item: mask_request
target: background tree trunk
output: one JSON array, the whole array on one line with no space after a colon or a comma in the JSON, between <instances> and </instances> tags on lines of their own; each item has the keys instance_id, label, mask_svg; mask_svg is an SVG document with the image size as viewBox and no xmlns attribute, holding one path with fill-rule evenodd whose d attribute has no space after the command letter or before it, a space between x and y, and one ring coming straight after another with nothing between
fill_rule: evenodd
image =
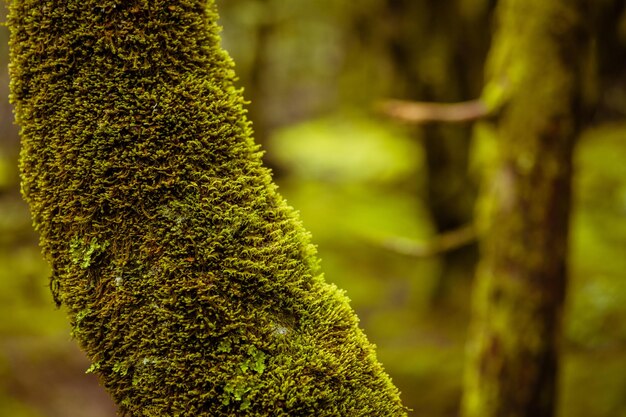
<instances>
[{"instance_id":1,"label":"background tree trunk","mask_svg":"<svg viewBox=\"0 0 626 417\"><path fill-rule=\"evenodd\" d=\"M464 417L552 417L555 406L562 309L566 286L566 268L572 151L577 132L578 100L575 93L578 80L580 38L577 31L582 9L576 1L503 0L497 10L497 27L487 64L487 83L483 98L493 109L500 109L495 128L497 145L496 160L486 176L479 205L480 210L479 227L484 234L481 243L482 256L475 283L474 316L468 348L469 356L466 372L463 411Z\"/></svg>"},{"instance_id":2,"label":"background tree trunk","mask_svg":"<svg viewBox=\"0 0 626 417\"><path fill-rule=\"evenodd\" d=\"M358 22L377 42L381 42L391 69L394 82L387 93L393 97L408 100L439 102L457 102L474 98L480 93L484 58L489 44L489 31L476 31L475 27L486 27L491 18L494 1L479 1L471 3L455 0L445 0L437 2L423 2L408 0L385 0L380 3L380 12L376 14L364 14ZM439 233L447 233L464 227L472 221L477 188L474 179L467 175L471 141L471 130L465 125L438 125L425 126L415 131L416 140L423 139L426 174L424 196L435 230ZM456 303L449 299L464 292L456 289L468 287L477 259L476 245L465 245L441 254L441 269L431 299L433 306L441 307Z\"/></svg>"}]
</instances>

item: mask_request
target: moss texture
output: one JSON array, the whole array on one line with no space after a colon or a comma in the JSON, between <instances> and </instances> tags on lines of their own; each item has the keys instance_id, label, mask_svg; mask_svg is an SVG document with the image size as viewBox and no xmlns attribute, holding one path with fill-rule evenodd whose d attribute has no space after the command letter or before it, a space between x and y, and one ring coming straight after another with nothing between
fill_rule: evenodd
<instances>
[{"instance_id":1,"label":"moss texture","mask_svg":"<svg viewBox=\"0 0 626 417\"><path fill-rule=\"evenodd\" d=\"M343 293L323 280L313 246L294 212L279 195L251 137L241 94L234 86L232 62L220 46L214 1L189 0L169 1L116 0L98 1L13 0L10 5L11 92L22 137L21 172L23 193L29 204L44 254L52 268L51 286L55 299L67 309L75 337L94 362L88 371L97 373L125 416L406 416L397 391L379 363Z\"/></svg>"},{"instance_id":2,"label":"moss texture","mask_svg":"<svg viewBox=\"0 0 626 417\"><path fill-rule=\"evenodd\" d=\"M494 127L496 138L494 163L484 181L480 206L481 249L482 255L475 282L474 315L468 351L463 410L464 417L552 417L555 411L563 303L566 291L568 227L570 208L572 151L579 126L580 109L577 88L580 71L580 48L585 47L580 32L582 9L580 1L504 0L499 3L497 13L498 23L487 64L488 83L484 95L491 108L499 110Z\"/></svg>"}]
</instances>

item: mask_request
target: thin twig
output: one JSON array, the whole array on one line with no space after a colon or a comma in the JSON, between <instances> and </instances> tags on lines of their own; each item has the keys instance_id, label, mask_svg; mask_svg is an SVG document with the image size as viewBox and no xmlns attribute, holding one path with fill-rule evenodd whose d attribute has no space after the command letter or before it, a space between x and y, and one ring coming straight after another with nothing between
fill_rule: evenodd
<instances>
[{"instance_id":1,"label":"thin twig","mask_svg":"<svg viewBox=\"0 0 626 417\"><path fill-rule=\"evenodd\" d=\"M444 103L422 102L395 100L387 100L380 103L379 110L384 114L392 118L409 123L421 124L437 122L454 123L473 121L487 117L490 113L487 107L482 101L477 99L469 101L454 103Z\"/></svg>"},{"instance_id":2,"label":"thin twig","mask_svg":"<svg viewBox=\"0 0 626 417\"><path fill-rule=\"evenodd\" d=\"M383 247L394 252L409 256L418 257L429 257L441 254L464 246L474 242L477 238L477 233L474 226L470 224L457 229L434 236L430 241L424 242L419 242L409 239L396 237L383 240L377 243Z\"/></svg>"}]
</instances>

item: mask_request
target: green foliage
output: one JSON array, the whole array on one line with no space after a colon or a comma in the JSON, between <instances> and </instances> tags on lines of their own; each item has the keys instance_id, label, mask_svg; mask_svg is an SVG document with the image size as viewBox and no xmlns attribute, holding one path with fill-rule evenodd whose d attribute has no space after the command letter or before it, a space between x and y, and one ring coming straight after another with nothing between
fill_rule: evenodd
<instances>
[{"instance_id":1,"label":"green foliage","mask_svg":"<svg viewBox=\"0 0 626 417\"><path fill-rule=\"evenodd\" d=\"M5 416L33 417L44 417L43 414L35 410L31 407L20 402L12 398L5 398L0 395L0 415Z\"/></svg>"},{"instance_id":2,"label":"green foliage","mask_svg":"<svg viewBox=\"0 0 626 417\"><path fill-rule=\"evenodd\" d=\"M626 150L623 140L626 129L623 123L590 130L582 137L576 156L576 211L573 217L572 252L572 276L567 327L567 334L570 341L579 347L605 349L626 344L626 326L622 318L626 316L626 284L624 280L626 261L623 255L626 245L626 224L623 220L626 213L626 168L623 163Z\"/></svg>"},{"instance_id":3,"label":"green foliage","mask_svg":"<svg viewBox=\"0 0 626 417\"><path fill-rule=\"evenodd\" d=\"M314 248L295 214L278 193L252 139L229 57L221 50L213 1L146 1L70 2L15 0L10 8L12 95L23 143L20 165L23 188L44 253L52 269L51 287L57 300L67 308L75 337L94 362L88 371L98 373L123 414L133 416L191 415L310 416L405 416L397 391L374 356L373 347L358 327L358 320L341 291L323 281Z\"/></svg>"},{"instance_id":4,"label":"green foliage","mask_svg":"<svg viewBox=\"0 0 626 417\"><path fill-rule=\"evenodd\" d=\"M0 248L0 298L0 314L8 319L0 321L0 338L9 340L9 336L16 337L53 336L66 329L64 317L60 314L50 313L54 306L49 297L48 290L39 280L49 274L49 269L43 260L41 260L36 246L21 247L17 245L10 249L5 246ZM4 233L10 235L10 230Z\"/></svg>"},{"instance_id":5,"label":"green foliage","mask_svg":"<svg viewBox=\"0 0 626 417\"><path fill-rule=\"evenodd\" d=\"M422 149L415 144L415 140L398 128L348 113L300 124L280 131L271 140L272 157L276 159L295 176L307 179L316 179L331 182L380 184L397 182L401 179L408 183L407 176L416 172L423 159Z\"/></svg>"}]
</instances>

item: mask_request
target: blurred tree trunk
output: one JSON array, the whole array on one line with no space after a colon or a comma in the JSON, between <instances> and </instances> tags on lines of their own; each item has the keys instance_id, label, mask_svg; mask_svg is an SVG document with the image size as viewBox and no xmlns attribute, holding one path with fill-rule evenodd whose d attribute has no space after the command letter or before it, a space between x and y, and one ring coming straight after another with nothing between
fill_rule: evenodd
<instances>
[{"instance_id":1,"label":"blurred tree trunk","mask_svg":"<svg viewBox=\"0 0 626 417\"><path fill-rule=\"evenodd\" d=\"M237 68L238 84L245 87L244 96L248 102L246 106L249 118L253 122L255 140L262 145L266 143L269 130L271 132L270 117L266 114L267 100L272 95L268 93L267 82L268 60L270 59L271 39L278 23L271 3L266 0L243 0L238 1L230 0L215 0L223 15L241 15L240 20L231 23L232 27L238 25L238 30L245 33L249 32L248 37L236 38L241 43L244 39L255 46L250 47L246 59L236 60Z\"/></svg>"},{"instance_id":2,"label":"blurred tree trunk","mask_svg":"<svg viewBox=\"0 0 626 417\"><path fill-rule=\"evenodd\" d=\"M626 64L626 11L626 3L622 0L602 0L597 2L589 12L587 18L593 38L593 47L588 72L583 89L587 103L596 104L592 116L595 123L626 119Z\"/></svg>"},{"instance_id":3,"label":"blurred tree trunk","mask_svg":"<svg viewBox=\"0 0 626 417\"><path fill-rule=\"evenodd\" d=\"M578 129L579 100L577 96L581 39L578 29L582 12L578 1L504 0L498 5L496 30L486 68L487 82L482 98L495 110L499 110L496 122L497 157L484 183L480 199L481 259L475 283L473 322L470 334L462 416L469 417L515 416L520 417L547 417L553 415L556 403L556 387L562 307L566 288L566 267L572 150Z\"/></svg>"},{"instance_id":4,"label":"blurred tree trunk","mask_svg":"<svg viewBox=\"0 0 626 417\"><path fill-rule=\"evenodd\" d=\"M410 0L384 0L384 12L386 25L386 45L395 79L392 96L410 100L441 102L457 102L476 97L480 92L484 59L489 45L489 32L474 28L487 26L491 16L494 2L489 0L474 1L456 0L446 0L435 2L425 2ZM440 233L454 231L472 222L477 187L472 178L467 175L471 132L466 126L452 125L432 125L423 127L424 145L428 178L426 183L425 200L429 207L435 229ZM477 257L475 244L442 253L442 270L432 296L433 305L443 304L464 277L471 277Z\"/></svg>"}]
</instances>

